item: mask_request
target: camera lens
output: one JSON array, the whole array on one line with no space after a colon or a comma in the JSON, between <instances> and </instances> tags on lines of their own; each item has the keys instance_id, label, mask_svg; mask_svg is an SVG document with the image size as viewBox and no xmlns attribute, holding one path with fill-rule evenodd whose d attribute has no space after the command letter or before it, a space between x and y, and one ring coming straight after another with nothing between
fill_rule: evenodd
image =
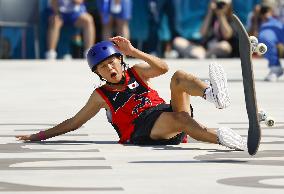
<instances>
[{"instance_id":1,"label":"camera lens","mask_svg":"<svg viewBox=\"0 0 284 194\"><path fill-rule=\"evenodd\" d=\"M268 6L261 6L260 13L262 15L266 14L270 9Z\"/></svg>"},{"instance_id":2,"label":"camera lens","mask_svg":"<svg viewBox=\"0 0 284 194\"><path fill-rule=\"evenodd\" d=\"M216 5L217 5L217 9L221 9L227 4L224 2L217 2Z\"/></svg>"}]
</instances>

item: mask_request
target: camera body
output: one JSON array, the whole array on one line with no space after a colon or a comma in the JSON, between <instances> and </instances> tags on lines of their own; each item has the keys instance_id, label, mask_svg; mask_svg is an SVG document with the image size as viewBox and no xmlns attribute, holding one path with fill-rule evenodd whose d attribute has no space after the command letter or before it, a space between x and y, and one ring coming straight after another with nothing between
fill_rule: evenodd
<instances>
[{"instance_id":1,"label":"camera body","mask_svg":"<svg viewBox=\"0 0 284 194\"><path fill-rule=\"evenodd\" d=\"M226 4L224 1L219 1L215 3L217 4L216 5L217 9L223 9Z\"/></svg>"}]
</instances>

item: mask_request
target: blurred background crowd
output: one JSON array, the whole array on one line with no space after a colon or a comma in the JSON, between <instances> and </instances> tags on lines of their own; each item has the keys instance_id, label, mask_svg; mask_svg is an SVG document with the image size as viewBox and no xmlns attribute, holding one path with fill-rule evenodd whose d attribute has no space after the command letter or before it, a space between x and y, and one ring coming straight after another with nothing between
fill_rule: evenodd
<instances>
[{"instance_id":1,"label":"blurred background crowd","mask_svg":"<svg viewBox=\"0 0 284 194\"><path fill-rule=\"evenodd\" d=\"M268 59L270 71L265 79L269 81L280 77L283 73L279 58L284 57L284 0L180 0L39 0L0 0L0 59L32 59L36 58L59 59L84 58L88 49L96 42L107 39L112 36L119 35L130 39L134 46L146 52L160 57L171 58L221 58L238 57L238 40L231 22L232 13L236 14L245 25L249 34L257 37L268 46L268 53L264 56Z\"/></svg>"}]
</instances>

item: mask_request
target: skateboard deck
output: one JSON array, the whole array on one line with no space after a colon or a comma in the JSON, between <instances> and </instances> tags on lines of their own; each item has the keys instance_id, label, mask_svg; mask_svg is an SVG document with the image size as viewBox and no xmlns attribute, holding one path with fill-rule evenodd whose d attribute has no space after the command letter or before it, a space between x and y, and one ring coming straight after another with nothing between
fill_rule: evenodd
<instances>
[{"instance_id":1,"label":"skateboard deck","mask_svg":"<svg viewBox=\"0 0 284 194\"><path fill-rule=\"evenodd\" d=\"M252 63L252 52L249 37L243 25L237 16L233 14L233 19L232 21L239 38L239 49L241 64L243 83L245 98L246 108L249 121L249 125L247 142L248 152L251 155L255 155L259 147L260 142L261 138L261 130L258 118L258 110L256 97L255 90L254 75Z\"/></svg>"}]
</instances>

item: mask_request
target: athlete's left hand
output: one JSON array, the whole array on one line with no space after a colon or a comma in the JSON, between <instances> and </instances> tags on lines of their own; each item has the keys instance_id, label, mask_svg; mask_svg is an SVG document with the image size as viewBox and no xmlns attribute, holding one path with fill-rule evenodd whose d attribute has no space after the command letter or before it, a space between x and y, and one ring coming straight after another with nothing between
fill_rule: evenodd
<instances>
[{"instance_id":1,"label":"athlete's left hand","mask_svg":"<svg viewBox=\"0 0 284 194\"><path fill-rule=\"evenodd\" d=\"M26 141L24 142L30 141L34 141L38 140L36 135L34 134L30 135L20 135L14 136L18 139L16 140L22 141Z\"/></svg>"},{"instance_id":2,"label":"athlete's left hand","mask_svg":"<svg viewBox=\"0 0 284 194\"><path fill-rule=\"evenodd\" d=\"M135 49L132 45L130 41L129 40L125 38L120 36L115 36L117 37L110 38L110 41L112 41L116 44L115 47L121 52L125 55L130 56L132 56L132 54Z\"/></svg>"}]
</instances>

